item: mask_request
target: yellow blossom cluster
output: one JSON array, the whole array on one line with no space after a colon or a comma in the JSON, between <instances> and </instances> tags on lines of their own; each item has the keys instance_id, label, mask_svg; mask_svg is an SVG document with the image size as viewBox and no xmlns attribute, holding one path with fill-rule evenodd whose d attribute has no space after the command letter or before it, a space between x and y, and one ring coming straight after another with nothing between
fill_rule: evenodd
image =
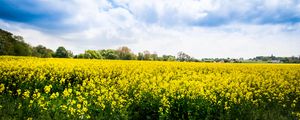
<instances>
[{"instance_id":1,"label":"yellow blossom cluster","mask_svg":"<svg viewBox=\"0 0 300 120\"><path fill-rule=\"evenodd\" d=\"M25 110L38 109L43 112L54 111L63 113L69 117L74 117L88 119L103 119L105 115L110 119L122 118L129 119L167 119L165 118L174 119L222 119L224 116L234 120L235 114L237 118L250 113L248 111L263 111L276 109L275 113L291 116L296 118L300 116L300 65L294 64L237 64L203 63L165 62L143 61L78 60L76 59L47 59L24 57L0 57L0 97L10 96L18 98L23 102L16 103L19 109Z\"/></svg>"}]
</instances>

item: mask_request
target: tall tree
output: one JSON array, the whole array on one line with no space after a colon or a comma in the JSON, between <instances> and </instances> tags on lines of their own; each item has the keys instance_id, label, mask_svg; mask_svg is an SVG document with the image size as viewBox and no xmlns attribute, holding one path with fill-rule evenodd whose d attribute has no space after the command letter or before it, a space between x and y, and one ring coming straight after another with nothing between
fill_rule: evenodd
<instances>
[{"instance_id":1,"label":"tall tree","mask_svg":"<svg viewBox=\"0 0 300 120\"><path fill-rule=\"evenodd\" d=\"M84 54L84 58L93 59L102 59L103 57L101 55L99 51L93 50L86 50Z\"/></svg>"},{"instance_id":2,"label":"tall tree","mask_svg":"<svg viewBox=\"0 0 300 120\"><path fill-rule=\"evenodd\" d=\"M12 55L16 54L14 52L14 46L13 41L15 41L12 36L12 33L5 31L1 29L0 30L0 55Z\"/></svg>"},{"instance_id":3,"label":"tall tree","mask_svg":"<svg viewBox=\"0 0 300 120\"><path fill-rule=\"evenodd\" d=\"M101 56L103 56L104 59L119 59L119 57L116 50L110 49L104 50L106 49L98 51L100 52Z\"/></svg>"},{"instance_id":4,"label":"tall tree","mask_svg":"<svg viewBox=\"0 0 300 120\"><path fill-rule=\"evenodd\" d=\"M5 31L1 29L0 30L0 55L12 55L23 56L27 56L31 55L32 50L30 45L24 42L24 40L22 36L16 36L9 32Z\"/></svg>"},{"instance_id":5,"label":"tall tree","mask_svg":"<svg viewBox=\"0 0 300 120\"><path fill-rule=\"evenodd\" d=\"M154 52L154 53L150 55L150 59L155 61L158 60L158 56L156 52Z\"/></svg>"},{"instance_id":6,"label":"tall tree","mask_svg":"<svg viewBox=\"0 0 300 120\"><path fill-rule=\"evenodd\" d=\"M32 55L34 56L46 58L53 57L51 56L55 53L50 49L49 49L42 45L37 45L39 46L33 47L33 50Z\"/></svg>"},{"instance_id":7,"label":"tall tree","mask_svg":"<svg viewBox=\"0 0 300 120\"><path fill-rule=\"evenodd\" d=\"M146 50L143 52L144 56L144 60L151 60L151 53L147 50Z\"/></svg>"},{"instance_id":8,"label":"tall tree","mask_svg":"<svg viewBox=\"0 0 300 120\"><path fill-rule=\"evenodd\" d=\"M182 52L178 52L178 53L177 56L178 54L177 60L180 61L191 61L192 58L187 54L181 51Z\"/></svg>"},{"instance_id":9,"label":"tall tree","mask_svg":"<svg viewBox=\"0 0 300 120\"><path fill-rule=\"evenodd\" d=\"M66 58L70 57L69 52L62 46L61 46L57 48L55 53L55 57L62 58Z\"/></svg>"},{"instance_id":10,"label":"tall tree","mask_svg":"<svg viewBox=\"0 0 300 120\"><path fill-rule=\"evenodd\" d=\"M163 55L162 58L163 61L175 61L176 59L176 57L171 55Z\"/></svg>"},{"instance_id":11,"label":"tall tree","mask_svg":"<svg viewBox=\"0 0 300 120\"><path fill-rule=\"evenodd\" d=\"M137 60L144 60L144 54L140 52L139 51L137 58Z\"/></svg>"},{"instance_id":12,"label":"tall tree","mask_svg":"<svg viewBox=\"0 0 300 120\"><path fill-rule=\"evenodd\" d=\"M121 47L118 49L117 50L118 55L120 59L125 60L130 60L135 59L135 56L127 46L122 46L124 47Z\"/></svg>"}]
</instances>

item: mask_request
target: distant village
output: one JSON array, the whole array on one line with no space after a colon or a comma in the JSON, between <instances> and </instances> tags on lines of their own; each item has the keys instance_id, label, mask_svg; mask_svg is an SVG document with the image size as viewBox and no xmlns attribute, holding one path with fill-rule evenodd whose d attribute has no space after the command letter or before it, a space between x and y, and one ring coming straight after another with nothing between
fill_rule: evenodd
<instances>
[{"instance_id":1,"label":"distant village","mask_svg":"<svg viewBox=\"0 0 300 120\"><path fill-rule=\"evenodd\" d=\"M271 56L258 56L254 58L247 59L241 58L236 59L234 58L204 58L200 61L207 62L211 62L228 63L300 63L300 56L296 57L297 56L287 57L277 57L272 54Z\"/></svg>"}]
</instances>

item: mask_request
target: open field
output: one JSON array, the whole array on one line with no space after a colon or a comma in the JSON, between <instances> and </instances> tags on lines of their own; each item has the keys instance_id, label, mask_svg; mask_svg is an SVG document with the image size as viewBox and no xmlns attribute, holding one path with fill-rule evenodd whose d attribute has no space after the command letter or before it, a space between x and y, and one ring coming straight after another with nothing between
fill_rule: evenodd
<instances>
[{"instance_id":1,"label":"open field","mask_svg":"<svg viewBox=\"0 0 300 120\"><path fill-rule=\"evenodd\" d=\"M13 57L5 56L0 58L0 119L101 119L237 119L300 119L300 64L232 64L210 63L165 62L143 61L96 60L60 59L54 59L22 57Z\"/></svg>"}]
</instances>

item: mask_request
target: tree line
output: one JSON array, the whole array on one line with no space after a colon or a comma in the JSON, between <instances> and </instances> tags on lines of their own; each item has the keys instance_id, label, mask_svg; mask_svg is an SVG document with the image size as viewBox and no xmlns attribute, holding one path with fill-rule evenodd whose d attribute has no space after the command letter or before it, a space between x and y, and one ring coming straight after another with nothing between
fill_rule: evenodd
<instances>
[{"instance_id":1,"label":"tree line","mask_svg":"<svg viewBox=\"0 0 300 120\"><path fill-rule=\"evenodd\" d=\"M25 42L23 37L21 36L14 35L11 33L7 31L0 29L0 55L4 55L25 56L32 56L44 58L52 58L50 57L60 58L93 59L101 59L124 60L137 60L160 61L198 61L198 60L194 58L183 52L179 52L177 57L176 57L172 55L166 55L158 56L158 54L149 52L148 50L134 54L131 50L131 49L126 46L123 46L117 49L113 49L91 50L87 50L83 53L77 55L73 55L72 51L66 49L65 47L61 46L59 47L54 51L42 45L34 46L32 46Z\"/></svg>"},{"instance_id":2,"label":"tree line","mask_svg":"<svg viewBox=\"0 0 300 120\"><path fill-rule=\"evenodd\" d=\"M58 48L55 52L52 50L42 45L34 46L32 46L25 42L23 37L14 35L11 33L0 29L0 55L5 55L24 56L32 56L45 58L54 57L64 58L67 57L73 57L73 56L72 52L67 50L63 47L58 47Z\"/></svg>"},{"instance_id":3,"label":"tree line","mask_svg":"<svg viewBox=\"0 0 300 120\"><path fill-rule=\"evenodd\" d=\"M300 63L300 54L298 57L294 56L288 57L277 57L272 54L271 56L258 56L254 58L248 59L252 61L256 61L261 62L259 61L266 62L275 62L290 63Z\"/></svg>"},{"instance_id":4,"label":"tree line","mask_svg":"<svg viewBox=\"0 0 300 120\"><path fill-rule=\"evenodd\" d=\"M54 51L42 45L32 46L25 42L23 36L18 36L4 30L0 29L0 55L28 56L32 56L44 58L49 58L53 57L58 58L64 58L87 59L100 59L123 60L134 60L157 61L176 61L199 62L229 62L233 63L250 62L271 62L280 63L278 62L287 63L300 63L300 57L291 56L293 57L276 57L272 55L270 56L259 56L246 60L242 58L237 59L231 58L204 58L200 60L192 57L184 52L177 52L177 56L169 55L164 55L160 56L154 52L152 53L147 50L134 54L131 49L126 46L119 47L118 49L113 49L91 50L86 50L82 53L75 55L73 55L72 51L68 50L62 46L59 47Z\"/></svg>"},{"instance_id":5,"label":"tree line","mask_svg":"<svg viewBox=\"0 0 300 120\"><path fill-rule=\"evenodd\" d=\"M126 46L122 46L115 50L113 49L94 50L86 50L85 52L74 56L74 58L94 59L104 59L123 60L136 60L155 61L194 61L194 62L198 61L198 60L194 58L183 52L178 52L178 53L177 57L172 55L166 55L158 56L158 54L154 52L152 53L147 50L142 52L138 52L138 54L134 54L131 50L131 49Z\"/></svg>"}]
</instances>

